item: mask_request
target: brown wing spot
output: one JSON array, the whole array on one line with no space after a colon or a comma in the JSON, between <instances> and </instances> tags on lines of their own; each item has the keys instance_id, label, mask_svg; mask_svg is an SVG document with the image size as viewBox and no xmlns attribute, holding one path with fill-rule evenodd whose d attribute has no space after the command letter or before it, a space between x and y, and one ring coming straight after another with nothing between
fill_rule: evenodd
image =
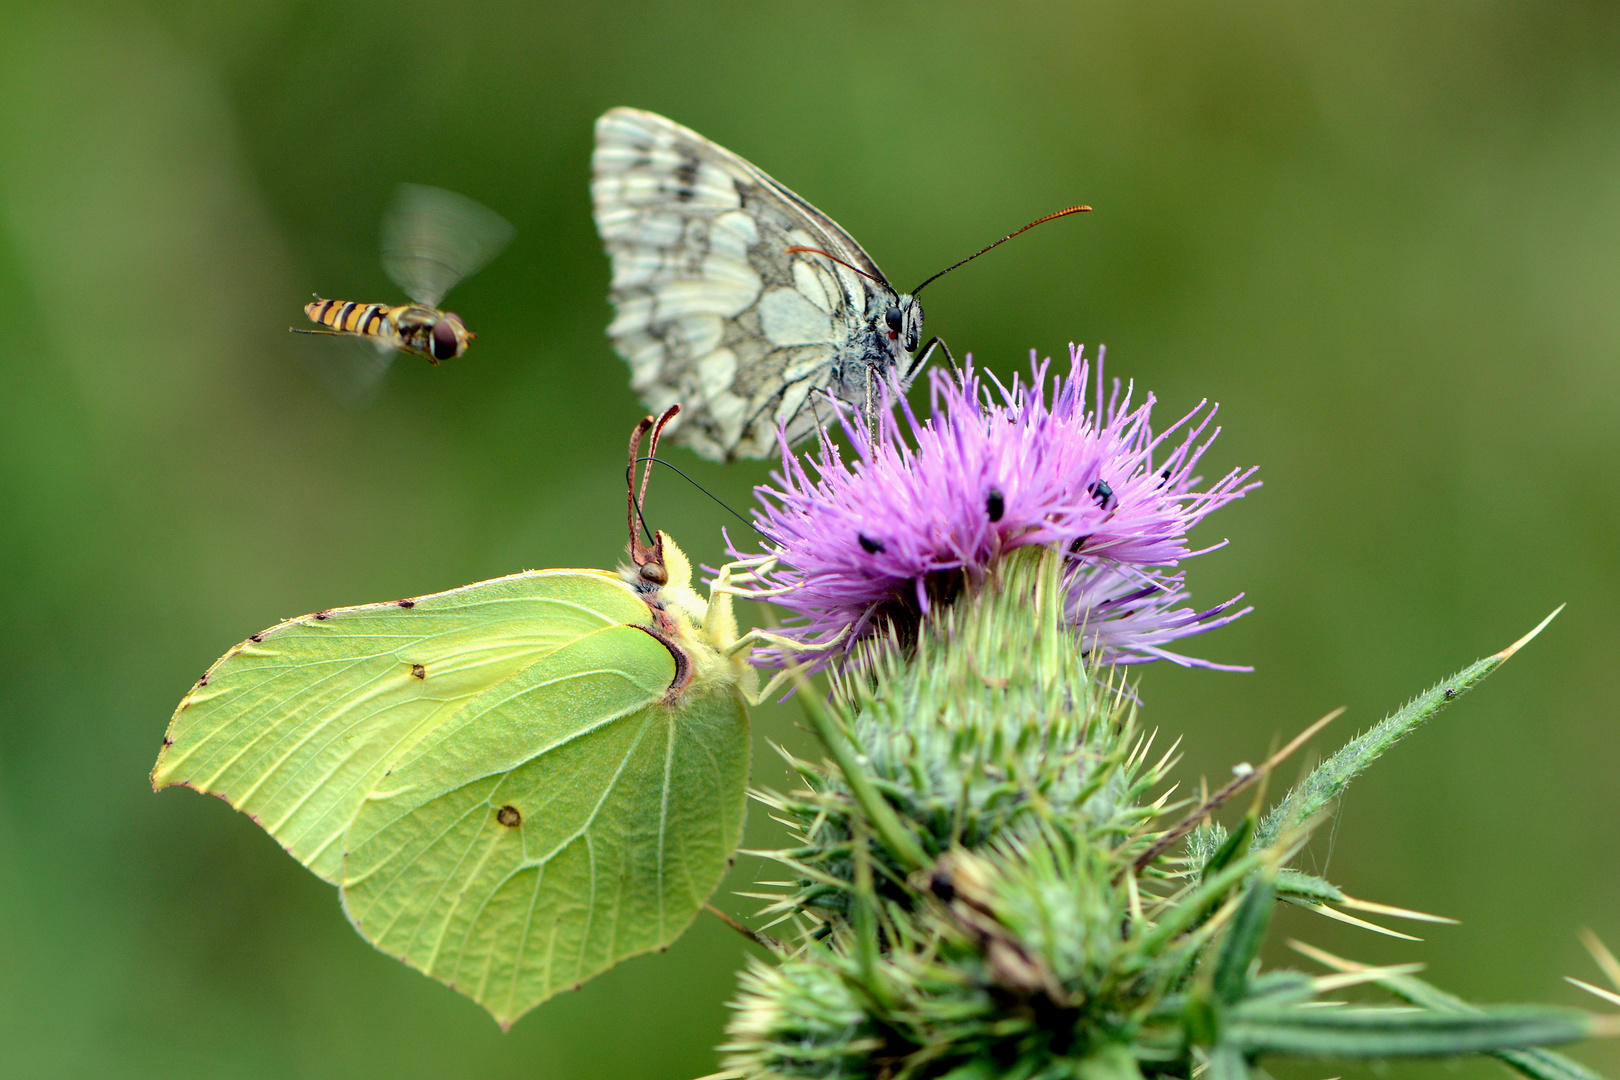
<instances>
[{"instance_id":1,"label":"brown wing spot","mask_svg":"<svg viewBox=\"0 0 1620 1080\"><path fill-rule=\"evenodd\" d=\"M516 807L509 804L501 807L498 811L496 816L499 823L504 826L510 828L518 827L522 822L522 815Z\"/></svg>"},{"instance_id":2,"label":"brown wing spot","mask_svg":"<svg viewBox=\"0 0 1620 1080\"><path fill-rule=\"evenodd\" d=\"M425 679L426 673L424 665L420 664L412 664L411 671L412 676L418 679Z\"/></svg>"},{"instance_id":3,"label":"brown wing spot","mask_svg":"<svg viewBox=\"0 0 1620 1080\"><path fill-rule=\"evenodd\" d=\"M403 599L397 602L397 604L400 608L409 609L415 607L415 601L410 599Z\"/></svg>"}]
</instances>

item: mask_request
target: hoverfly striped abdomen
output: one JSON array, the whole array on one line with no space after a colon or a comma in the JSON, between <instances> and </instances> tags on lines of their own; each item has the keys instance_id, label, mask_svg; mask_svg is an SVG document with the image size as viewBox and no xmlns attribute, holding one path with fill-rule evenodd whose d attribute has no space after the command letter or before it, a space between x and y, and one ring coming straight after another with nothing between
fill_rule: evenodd
<instances>
[{"instance_id":1,"label":"hoverfly striped abdomen","mask_svg":"<svg viewBox=\"0 0 1620 1080\"><path fill-rule=\"evenodd\" d=\"M463 355L469 342L476 336L468 330L456 314L415 304L402 305L395 307L318 298L304 307L308 317L333 333L356 335L370 339L381 345L422 356L434 364Z\"/></svg>"},{"instance_id":2,"label":"hoverfly striped abdomen","mask_svg":"<svg viewBox=\"0 0 1620 1080\"><path fill-rule=\"evenodd\" d=\"M377 332L386 321L388 306L379 304L362 305L355 302L318 299L304 308L311 320L337 332L371 335Z\"/></svg>"}]
</instances>

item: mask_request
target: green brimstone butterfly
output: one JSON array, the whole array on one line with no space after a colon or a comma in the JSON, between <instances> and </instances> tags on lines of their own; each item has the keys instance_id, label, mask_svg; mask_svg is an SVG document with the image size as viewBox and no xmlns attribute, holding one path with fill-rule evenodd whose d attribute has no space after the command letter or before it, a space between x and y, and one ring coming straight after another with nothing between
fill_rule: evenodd
<instances>
[{"instance_id":1,"label":"green brimstone butterfly","mask_svg":"<svg viewBox=\"0 0 1620 1080\"><path fill-rule=\"evenodd\" d=\"M663 532L649 547L635 537L640 498L631 490L632 565L616 574L587 568L531 571L408 600L321 611L257 633L217 661L178 705L152 775L154 789L179 784L221 796L260 825L312 871L340 887L345 912L369 942L481 1003L504 1027L535 1005L630 956L667 945L680 935L718 885L740 840L749 767L748 702L757 700L748 647L769 635L738 636L723 568L706 603L691 586L689 561ZM652 451L672 411L638 426L631 444L632 465L646 429L653 426Z\"/></svg>"}]
</instances>

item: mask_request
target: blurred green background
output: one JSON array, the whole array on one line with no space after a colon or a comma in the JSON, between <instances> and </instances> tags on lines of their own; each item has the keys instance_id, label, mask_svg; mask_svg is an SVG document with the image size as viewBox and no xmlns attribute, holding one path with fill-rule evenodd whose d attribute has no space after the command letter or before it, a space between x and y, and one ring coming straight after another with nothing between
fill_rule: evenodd
<instances>
[{"instance_id":1,"label":"blurred green background","mask_svg":"<svg viewBox=\"0 0 1620 1080\"><path fill-rule=\"evenodd\" d=\"M308 610L436 590L533 566L613 566L622 546L623 438L640 413L605 337L607 269L588 212L591 121L620 103L662 111L753 160L841 221L904 287L1035 216L1080 200L1097 212L1042 228L930 288L928 328L1005 374L1076 339L1110 346L1110 370L1160 394L1165 419L1210 396L1226 427L1207 468L1259 463L1265 488L1205 524L1202 539L1233 544L1193 564L1197 600L1245 591L1258 610L1192 651L1257 667L1250 676L1144 668L1146 718L1187 742L1183 778L1216 777L1336 705L1349 706L1323 751L1418 690L1570 605L1538 643L1358 783L1311 858L1354 894L1461 917L1413 945L1299 916L1278 929L1369 960L1425 960L1436 983L1479 999L1591 1003L1559 976L1598 977L1574 937L1584 924L1620 947L1620 662L1620 9L1611 3L641 3L8 3L0 5L0 293L8 303L0 411L0 1069L7 1077L684 1077L711 1071L743 943L707 916L667 955L636 959L502 1032L473 1004L369 948L344 922L335 895L242 816L185 790L153 795L146 780L171 708L209 662L249 632ZM344 409L311 377L338 342L287 335L308 295L395 301L376 259L377 220L393 186L408 179L464 191L511 219L518 240L450 301L481 336L465 360L435 369L406 357L371 408ZM649 510L698 559L718 561L722 511L679 481L660 477ZM759 713L756 780L780 781L765 736L809 748L787 708ZM767 466L714 467L673 455L737 506ZM1620 1072L1620 1043L1578 1047L1582 1060ZM1369 1069L1326 1063L1278 1070L1300 1080Z\"/></svg>"}]
</instances>

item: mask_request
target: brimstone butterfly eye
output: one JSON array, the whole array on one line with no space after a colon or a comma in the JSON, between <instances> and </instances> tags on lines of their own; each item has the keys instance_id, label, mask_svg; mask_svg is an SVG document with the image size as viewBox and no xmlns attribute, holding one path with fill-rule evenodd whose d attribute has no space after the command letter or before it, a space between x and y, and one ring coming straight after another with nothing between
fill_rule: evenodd
<instances>
[{"instance_id":1,"label":"brimstone butterfly eye","mask_svg":"<svg viewBox=\"0 0 1620 1080\"><path fill-rule=\"evenodd\" d=\"M151 777L155 789L178 784L218 795L249 815L310 870L340 887L345 913L369 942L478 1001L504 1026L555 992L571 988L627 957L668 945L685 929L717 886L740 840L749 767L748 700L756 687L745 657L753 636L738 639L723 570L708 603L691 587L687 558L663 532L648 546L635 537L640 498L631 490L632 566L618 573L589 569L536 570L411 599L322 611L256 633L217 661L180 702ZM632 463L649 426L654 442L673 411L640 424L631 445Z\"/></svg>"}]
</instances>

